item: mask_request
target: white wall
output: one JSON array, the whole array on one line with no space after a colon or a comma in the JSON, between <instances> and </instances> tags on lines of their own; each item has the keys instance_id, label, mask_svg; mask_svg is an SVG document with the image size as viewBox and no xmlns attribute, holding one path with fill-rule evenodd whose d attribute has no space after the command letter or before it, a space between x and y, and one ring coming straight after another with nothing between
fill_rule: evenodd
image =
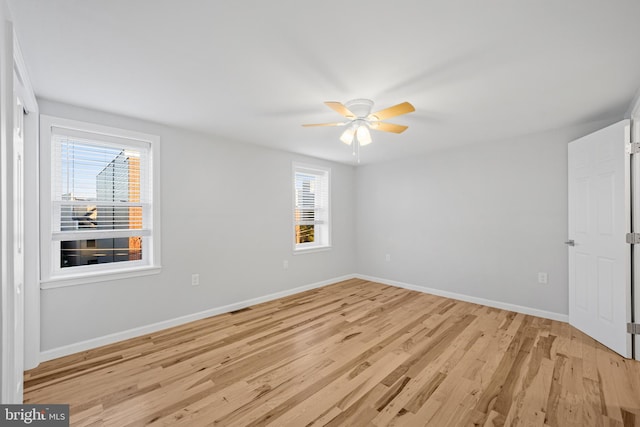
<instances>
[{"instance_id":1,"label":"white wall","mask_svg":"<svg viewBox=\"0 0 640 427\"><path fill-rule=\"evenodd\" d=\"M355 271L354 185L356 172L352 166L332 163L250 145L216 139L165 126L51 102L39 99L40 113L159 135L161 139L162 272L158 275L41 291L41 350L46 352L135 328L351 274ZM328 251L292 256L292 194L291 167L294 160L332 167L333 248ZM200 286L191 286L191 273L200 273ZM284 259L290 261L288 270L283 269Z\"/></svg>"},{"instance_id":2,"label":"white wall","mask_svg":"<svg viewBox=\"0 0 640 427\"><path fill-rule=\"evenodd\" d=\"M567 142L605 125L600 123L577 129L552 132L508 141L474 145L426 156L376 165L363 166L357 169L357 189L358 272L365 275L497 302L531 308L554 314L566 315L568 311L567 285L568 281L566 240L567 236ZM543 285L538 283L538 272L546 272L550 283Z\"/></svg>"},{"instance_id":3,"label":"white wall","mask_svg":"<svg viewBox=\"0 0 640 427\"><path fill-rule=\"evenodd\" d=\"M40 100L40 113L155 134L161 136L163 270L160 275L41 291L42 316L41 349L50 355L61 354L83 342L191 314L357 273L387 280L536 310L561 316L567 316L567 210L567 142L610 123L597 123L508 141L474 145L415 158L357 167L326 162L265 148L212 138L160 125ZM332 166L333 250L293 256L290 242L291 224L291 162L295 160ZM537 272L548 272L549 284L537 284ZM190 286L191 273L201 274L200 287ZM282 269L284 259L289 260L289 270ZM256 208L264 213L256 217Z\"/></svg>"}]
</instances>

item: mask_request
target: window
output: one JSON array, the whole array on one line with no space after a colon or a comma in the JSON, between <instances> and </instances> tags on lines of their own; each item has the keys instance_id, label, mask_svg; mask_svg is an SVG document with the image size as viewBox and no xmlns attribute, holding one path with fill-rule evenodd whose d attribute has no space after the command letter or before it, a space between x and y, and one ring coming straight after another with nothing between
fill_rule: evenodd
<instances>
[{"instance_id":1,"label":"window","mask_svg":"<svg viewBox=\"0 0 640 427\"><path fill-rule=\"evenodd\" d=\"M155 178L159 137L68 120L42 116L41 129L41 165L42 277L44 282L88 277L99 280L111 279L110 274L148 270L157 266L159 257L159 230L157 218L157 183Z\"/></svg>"},{"instance_id":2,"label":"window","mask_svg":"<svg viewBox=\"0 0 640 427\"><path fill-rule=\"evenodd\" d=\"M330 244L330 213L329 206L330 170L321 168L298 164L294 164L294 237L294 247L295 251L322 248L328 248Z\"/></svg>"}]
</instances>

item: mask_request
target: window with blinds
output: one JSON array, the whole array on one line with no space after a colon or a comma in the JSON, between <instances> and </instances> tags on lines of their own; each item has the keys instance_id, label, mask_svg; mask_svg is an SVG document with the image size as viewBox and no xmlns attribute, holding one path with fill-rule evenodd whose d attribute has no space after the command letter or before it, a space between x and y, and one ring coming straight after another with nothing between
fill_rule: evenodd
<instances>
[{"instance_id":1,"label":"window with blinds","mask_svg":"<svg viewBox=\"0 0 640 427\"><path fill-rule=\"evenodd\" d=\"M44 228L48 228L50 254L46 254L51 278L86 272L112 271L119 268L129 269L153 264L152 250L154 233L153 216L152 140L136 139L126 135L98 132L52 124L46 130L49 137L49 184L47 189L49 207L48 218Z\"/></svg>"},{"instance_id":2,"label":"window with blinds","mask_svg":"<svg viewBox=\"0 0 640 427\"><path fill-rule=\"evenodd\" d=\"M294 164L294 250L300 250L330 247L330 219L329 202L330 198L329 191L330 180L329 179L330 173L329 169L320 168L297 164Z\"/></svg>"}]
</instances>

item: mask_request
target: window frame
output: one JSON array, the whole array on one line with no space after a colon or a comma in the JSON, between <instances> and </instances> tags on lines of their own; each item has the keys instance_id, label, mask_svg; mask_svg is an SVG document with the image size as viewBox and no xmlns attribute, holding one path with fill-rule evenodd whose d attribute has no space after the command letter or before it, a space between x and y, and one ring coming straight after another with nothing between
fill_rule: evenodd
<instances>
[{"instance_id":1,"label":"window frame","mask_svg":"<svg viewBox=\"0 0 640 427\"><path fill-rule=\"evenodd\" d=\"M293 255L298 254L330 250L332 247L332 226L331 203L331 168L322 166L298 162L293 161L292 166L292 235L291 239L293 247ZM298 172L304 172L324 177L326 181L326 207L325 211L327 223L320 225L326 229L320 233L325 237L320 241L296 243L296 228L297 224L296 217L296 176Z\"/></svg>"},{"instance_id":2,"label":"window frame","mask_svg":"<svg viewBox=\"0 0 640 427\"><path fill-rule=\"evenodd\" d=\"M41 288L45 289L106 281L159 273L161 268L160 257L160 183L159 158L160 140L159 136L85 122L45 115L40 115L40 252L40 278ZM147 244L143 244L142 260L135 260L61 268L56 260L60 255L60 242L54 238L52 183L54 174L52 163L53 128L57 128L55 134L59 134L59 130L68 131L69 136L85 135L97 142L102 142L106 145L112 145L114 141L122 141L129 146L148 147L148 174L140 178L149 180L149 209L145 220L151 230L150 235L145 237Z\"/></svg>"}]
</instances>

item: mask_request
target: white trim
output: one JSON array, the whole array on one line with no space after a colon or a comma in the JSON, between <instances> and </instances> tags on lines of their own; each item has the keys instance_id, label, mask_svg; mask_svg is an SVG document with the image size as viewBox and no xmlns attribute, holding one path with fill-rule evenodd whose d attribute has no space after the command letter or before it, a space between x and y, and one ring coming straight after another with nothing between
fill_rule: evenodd
<instances>
[{"instance_id":1,"label":"white trim","mask_svg":"<svg viewBox=\"0 0 640 427\"><path fill-rule=\"evenodd\" d=\"M640 89L638 89L638 90L634 96L634 97L625 114L624 118L632 118L630 119L637 118L640 114Z\"/></svg>"},{"instance_id":2,"label":"white trim","mask_svg":"<svg viewBox=\"0 0 640 427\"><path fill-rule=\"evenodd\" d=\"M312 246L310 247L309 247L294 249L292 254L295 256L298 255L313 253L320 252L328 251L332 249L332 246Z\"/></svg>"},{"instance_id":3,"label":"white trim","mask_svg":"<svg viewBox=\"0 0 640 427\"><path fill-rule=\"evenodd\" d=\"M141 229L107 230L100 230L92 231L94 230L80 231L53 231L51 234L51 240L54 241L77 240L102 239L115 238L122 238L138 236L146 237L152 235L152 230L143 228ZM115 208L123 207L118 204L111 204Z\"/></svg>"},{"instance_id":4,"label":"white trim","mask_svg":"<svg viewBox=\"0 0 640 427\"><path fill-rule=\"evenodd\" d=\"M68 129L73 131L80 132L84 135L94 135L94 139L96 134L127 141L140 141L150 143L151 145L159 143L159 136L135 131L127 129L123 129L70 119L41 114L41 127L50 129L47 131L51 134L59 134L52 131L53 127L61 130Z\"/></svg>"},{"instance_id":5,"label":"white trim","mask_svg":"<svg viewBox=\"0 0 640 427\"><path fill-rule=\"evenodd\" d=\"M306 285L242 301L171 319L127 330L44 351L40 352L40 361L42 362L106 345L148 334L220 314L226 313L244 308L309 290L322 287L339 282L355 278L356 274L343 276Z\"/></svg>"},{"instance_id":6,"label":"white trim","mask_svg":"<svg viewBox=\"0 0 640 427\"><path fill-rule=\"evenodd\" d=\"M15 71L21 83L22 89L20 95L23 97L24 107L29 114L33 112L38 113L38 107L35 95L24 61L17 37L14 30L13 35L13 54Z\"/></svg>"},{"instance_id":7,"label":"white trim","mask_svg":"<svg viewBox=\"0 0 640 427\"><path fill-rule=\"evenodd\" d=\"M354 277L361 279L420 292L444 297L510 311L558 321L568 323L569 317L567 315L518 305L504 302L475 297L457 293L421 286L406 283L387 279L358 274Z\"/></svg>"},{"instance_id":8,"label":"white trim","mask_svg":"<svg viewBox=\"0 0 640 427\"><path fill-rule=\"evenodd\" d=\"M310 253L332 249L332 201L332 179L331 177L332 169L329 167L300 162L294 160L292 163L292 172L291 176L292 182L292 223L291 230L292 254ZM321 224L326 232L326 237L320 242L305 243L297 244L295 231L296 223L295 213L296 209L296 174L299 172L314 175L325 175L327 183L327 197L326 201L327 205L326 210L327 219L326 223Z\"/></svg>"},{"instance_id":9,"label":"white trim","mask_svg":"<svg viewBox=\"0 0 640 427\"><path fill-rule=\"evenodd\" d=\"M25 142L24 146L25 168L24 172L25 204L25 224L32 224L25 228L25 264L24 307L25 369L33 369L39 364L40 344L40 257L39 239L40 235L39 198L39 113L37 107L24 117L25 123Z\"/></svg>"},{"instance_id":10,"label":"white trim","mask_svg":"<svg viewBox=\"0 0 640 427\"><path fill-rule=\"evenodd\" d=\"M48 280L40 282L40 290L52 289L108 281L118 280L149 275L158 274L161 272L161 266L157 265L155 266L148 266L133 268L129 270L125 269L116 271L95 271L81 275L69 276L61 276Z\"/></svg>"},{"instance_id":11,"label":"white trim","mask_svg":"<svg viewBox=\"0 0 640 427\"><path fill-rule=\"evenodd\" d=\"M11 40L12 27L8 17L5 13L6 7L3 1L0 5L0 124L0 157L0 319L0 403L21 403L20 399L13 386L13 381L18 375L13 356L13 349L16 343L13 332L14 317L13 256L13 246L14 238L12 230L12 217L13 204L12 200L13 176L12 160L13 130L12 116L13 108L13 70Z\"/></svg>"},{"instance_id":12,"label":"white trim","mask_svg":"<svg viewBox=\"0 0 640 427\"><path fill-rule=\"evenodd\" d=\"M161 265L160 176L160 136L70 119L51 116L42 114L40 118L40 244L41 251L40 264L40 276L44 289L48 288L97 282L157 273ZM50 183L51 172L51 141L53 129L70 130L75 134L120 141L124 144L140 144L149 150L148 174L144 174L140 179L151 180L145 187L150 188L149 203L142 203L143 206L152 206L147 211L148 216L144 219L146 226L137 235L143 235L143 260L73 267L70 271L64 271L52 260L59 244L56 239L58 235L66 238L66 233L54 233L51 213L52 191ZM105 274L104 278L100 278L97 274ZM86 233L83 237L92 238ZM121 232L114 232L113 234L124 234ZM152 234L148 236L149 227ZM140 269L139 273L131 271Z\"/></svg>"}]
</instances>

